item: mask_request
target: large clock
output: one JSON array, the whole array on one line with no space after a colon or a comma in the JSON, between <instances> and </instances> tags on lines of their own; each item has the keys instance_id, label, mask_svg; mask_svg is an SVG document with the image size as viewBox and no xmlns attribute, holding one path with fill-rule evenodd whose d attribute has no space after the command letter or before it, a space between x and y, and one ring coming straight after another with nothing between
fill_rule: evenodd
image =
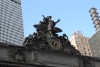
<instances>
[{"instance_id":1,"label":"large clock","mask_svg":"<svg viewBox=\"0 0 100 67\"><path fill-rule=\"evenodd\" d=\"M61 50L62 48L62 46L60 40L54 37L53 37L49 39L49 45L52 50Z\"/></svg>"}]
</instances>

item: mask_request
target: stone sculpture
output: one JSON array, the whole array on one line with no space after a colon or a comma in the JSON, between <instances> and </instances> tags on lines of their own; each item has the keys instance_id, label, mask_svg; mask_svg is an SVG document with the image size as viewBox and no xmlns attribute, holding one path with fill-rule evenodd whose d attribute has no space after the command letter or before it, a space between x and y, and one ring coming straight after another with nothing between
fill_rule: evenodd
<instances>
[{"instance_id":1,"label":"stone sculpture","mask_svg":"<svg viewBox=\"0 0 100 67\"><path fill-rule=\"evenodd\" d=\"M36 28L36 32L33 33L33 35L26 37L25 41L24 41L23 45L32 49L41 49L48 50L57 51L66 52L72 54L78 55L81 53L73 47L68 39L68 36L65 34L62 35L64 36L60 36L56 33L62 32L62 30L60 28L56 27L56 25L60 20L59 18L56 22L52 20L52 16L47 16L46 18L43 14L42 16L44 17L42 22L41 20L39 23L40 24L32 25Z\"/></svg>"}]
</instances>

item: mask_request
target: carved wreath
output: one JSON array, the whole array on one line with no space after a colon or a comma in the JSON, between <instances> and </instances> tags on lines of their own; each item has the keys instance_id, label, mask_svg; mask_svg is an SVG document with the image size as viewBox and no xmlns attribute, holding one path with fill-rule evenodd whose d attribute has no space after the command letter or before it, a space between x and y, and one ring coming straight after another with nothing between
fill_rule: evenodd
<instances>
[{"instance_id":1,"label":"carved wreath","mask_svg":"<svg viewBox=\"0 0 100 67\"><path fill-rule=\"evenodd\" d=\"M24 57L24 53L22 49L21 48L17 48L11 47L9 50L9 56L12 60L17 61L21 61L19 62L25 61Z\"/></svg>"}]
</instances>

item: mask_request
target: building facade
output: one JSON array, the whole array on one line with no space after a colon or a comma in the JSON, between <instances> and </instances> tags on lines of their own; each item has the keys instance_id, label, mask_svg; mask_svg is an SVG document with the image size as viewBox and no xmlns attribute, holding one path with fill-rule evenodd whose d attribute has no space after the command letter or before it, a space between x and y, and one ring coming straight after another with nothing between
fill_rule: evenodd
<instances>
[{"instance_id":1,"label":"building facade","mask_svg":"<svg viewBox=\"0 0 100 67\"><path fill-rule=\"evenodd\" d=\"M25 46L13 45L2 43L0 43L0 67L100 67L100 58L91 57L87 56L78 55L74 55L71 53L66 52L54 51L50 49L47 49L48 47L47 48L43 50L39 49L37 51L37 48L31 49L28 47L26 48ZM43 44L39 44L37 45L41 45ZM33 44L32 46L34 46Z\"/></svg>"},{"instance_id":2,"label":"building facade","mask_svg":"<svg viewBox=\"0 0 100 67\"><path fill-rule=\"evenodd\" d=\"M89 40L89 43L92 53L93 56L96 57L100 57L100 29L97 31L96 32Z\"/></svg>"},{"instance_id":3,"label":"building facade","mask_svg":"<svg viewBox=\"0 0 100 67\"><path fill-rule=\"evenodd\" d=\"M70 39L71 44L78 50L79 50L82 55L91 56L92 56L92 55L89 44L88 43L89 38L84 36L83 36L81 32L77 31L78 32L74 32Z\"/></svg>"},{"instance_id":4,"label":"building facade","mask_svg":"<svg viewBox=\"0 0 100 67\"><path fill-rule=\"evenodd\" d=\"M6 43L11 44L21 45L24 39L24 33L23 26L22 13L21 4L21 0L0 0L0 42L2 42Z\"/></svg>"}]
</instances>

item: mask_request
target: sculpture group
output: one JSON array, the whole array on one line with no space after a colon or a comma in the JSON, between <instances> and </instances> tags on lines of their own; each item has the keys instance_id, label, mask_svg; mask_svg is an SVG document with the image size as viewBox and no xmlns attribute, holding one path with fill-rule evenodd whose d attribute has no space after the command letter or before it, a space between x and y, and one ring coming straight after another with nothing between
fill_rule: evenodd
<instances>
[{"instance_id":1,"label":"sculpture group","mask_svg":"<svg viewBox=\"0 0 100 67\"><path fill-rule=\"evenodd\" d=\"M60 28L56 27L56 25L60 20L59 18L56 22L52 20L52 16L47 16L46 18L43 14L42 17L43 15L43 21L40 21L39 24L33 25L36 29L36 33L35 31L34 33L29 35L29 36L25 38L25 40L23 44L26 48L33 49L39 49L53 51L65 52L70 54L79 55L80 55L80 52L73 47L70 42L67 35L65 34L64 34L61 36L60 36L56 33L62 32L62 30Z\"/></svg>"}]
</instances>

